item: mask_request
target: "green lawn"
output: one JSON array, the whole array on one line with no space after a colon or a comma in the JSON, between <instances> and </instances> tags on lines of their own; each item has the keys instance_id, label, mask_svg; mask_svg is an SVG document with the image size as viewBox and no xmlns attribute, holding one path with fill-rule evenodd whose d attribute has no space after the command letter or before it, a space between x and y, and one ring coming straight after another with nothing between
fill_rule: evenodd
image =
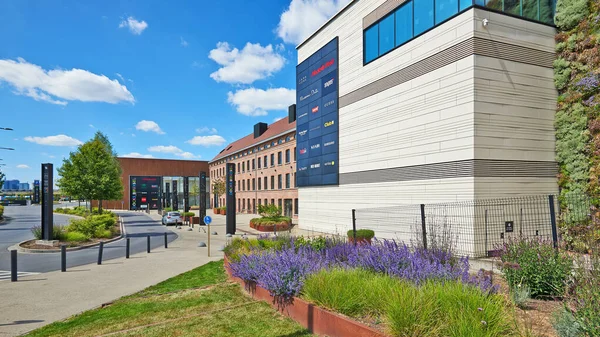
<instances>
[{"instance_id":1,"label":"green lawn","mask_svg":"<svg viewBox=\"0 0 600 337\"><path fill-rule=\"evenodd\" d=\"M222 261L213 262L160 283L131 296L125 297L102 309L91 310L63 321L54 323L34 331L26 336L99 336L107 334L114 336L287 336L312 336L309 332L292 320L281 315L270 307L267 303L256 301L243 294L239 285L226 282Z\"/></svg>"}]
</instances>

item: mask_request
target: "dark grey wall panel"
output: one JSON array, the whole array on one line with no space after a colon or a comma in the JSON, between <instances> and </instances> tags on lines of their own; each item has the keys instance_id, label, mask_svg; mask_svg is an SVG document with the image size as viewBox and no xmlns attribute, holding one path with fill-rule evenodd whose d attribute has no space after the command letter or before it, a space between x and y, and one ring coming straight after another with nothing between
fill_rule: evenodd
<instances>
[{"instance_id":1,"label":"dark grey wall panel","mask_svg":"<svg viewBox=\"0 0 600 337\"><path fill-rule=\"evenodd\" d=\"M474 37L459 43L417 62L340 97L339 104L340 108L347 106L373 95L421 76L463 59L472 55L478 55L533 65L548 68L552 68L555 57L554 53L542 51L534 49L511 44ZM386 57L391 57L392 54Z\"/></svg>"},{"instance_id":2,"label":"dark grey wall panel","mask_svg":"<svg viewBox=\"0 0 600 337\"><path fill-rule=\"evenodd\" d=\"M492 160L472 160L467 160L392 168L340 174L340 185L347 184L358 184L392 182L420 180L443 179L473 177L524 177L547 178L555 178L558 172L558 168L556 162L530 161Z\"/></svg>"}]
</instances>

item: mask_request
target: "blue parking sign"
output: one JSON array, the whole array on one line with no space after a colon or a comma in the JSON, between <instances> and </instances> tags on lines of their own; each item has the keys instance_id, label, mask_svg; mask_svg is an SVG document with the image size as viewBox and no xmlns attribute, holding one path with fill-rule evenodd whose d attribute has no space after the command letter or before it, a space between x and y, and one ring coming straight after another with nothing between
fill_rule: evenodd
<instances>
[{"instance_id":1,"label":"blue parking sign","mask_svg":"<svg viewBox=\"0 0 600 337\"><path fill-rule=\"evenodd\" d=\"M208 225L209 224L212 222L212 218L209 216L205 216L204 219L204 223Z\"/></svg>"}]
</instances>

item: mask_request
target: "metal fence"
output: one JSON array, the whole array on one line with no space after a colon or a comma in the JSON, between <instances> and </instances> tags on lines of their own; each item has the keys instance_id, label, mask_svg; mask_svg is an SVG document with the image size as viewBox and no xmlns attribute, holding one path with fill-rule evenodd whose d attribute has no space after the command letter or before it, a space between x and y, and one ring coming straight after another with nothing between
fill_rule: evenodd
<instances>
[{"instance_id":1,"label":"metal fence","mask_svg":"<svg viewBox=\"0 0 600 337\"><path fill-rule=\"evenodd\" d=\"M561 197L560 203L554 195L521 197L426 204L413 204L388 207L353 210L353 225L358 229L364 228L373 229L376 233L376 237L394 239L410 244L431 248L445 246L451 246L457 254L478 257L494 256L503 243L512 238L542 238L553 242L556 247L560 239L557 223L574 228L585 227L593 218L591 199L585 196ZM564 211L560 212L561 206Z\"/></svg>"}]
</instances>

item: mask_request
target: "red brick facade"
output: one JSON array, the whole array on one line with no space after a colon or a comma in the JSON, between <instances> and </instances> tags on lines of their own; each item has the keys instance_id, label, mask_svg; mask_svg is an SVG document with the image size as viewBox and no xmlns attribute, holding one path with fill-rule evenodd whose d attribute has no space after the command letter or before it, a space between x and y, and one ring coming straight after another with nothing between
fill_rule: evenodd
<instances>
[{"instance_id":1,"label":"red brick facade","mask_svg":"<svg viewBox=\"0 0 600 337\"><path fill-rule=\"evenodd\" d=\"M234 163L236 167L236 208L239 213L256 213L258 205L267 203L281 206L284 215L297 218L298 210L298 193L295 181L296 163L296 154L295 122L289 123L287 119L283 119L268 126L267 130L257 138L252 134L230 144L209 163L211 204L214 208L214 196L212 192L212 183L218 179L226 180L226 163ZM220 195L218 199L218 206L225 206L225 195Z\"/></svg>"}]
</instances>

